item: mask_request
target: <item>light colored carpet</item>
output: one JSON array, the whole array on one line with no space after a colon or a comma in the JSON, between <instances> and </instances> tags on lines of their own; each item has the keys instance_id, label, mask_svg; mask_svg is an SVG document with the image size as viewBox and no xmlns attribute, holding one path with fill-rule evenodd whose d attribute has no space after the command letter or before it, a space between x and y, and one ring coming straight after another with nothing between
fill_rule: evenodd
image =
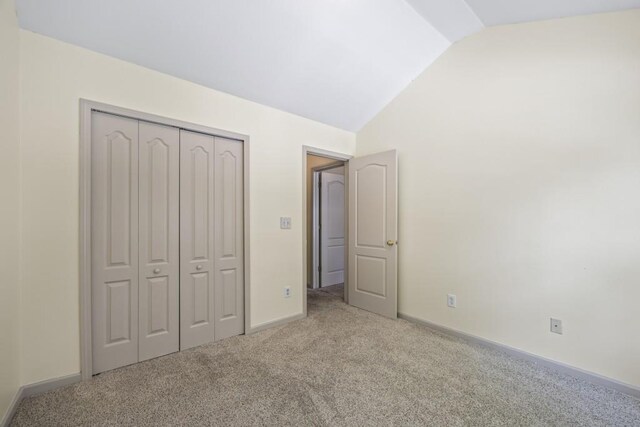
<instances>
[{"instance_id":1,"label":"light colored carpet","mask_svg":"<svg viewBox=\"0 0 640 427\"><path fill-rule=\"evenodd\" d=\"M250 336L242 336L105 373L92 380L23 400L13 421L14 426L101 425L319 425L420 425L445 426L597 425L640 426L640 401L620 393L563 375L490 349L473 345L402 320L394 321L345 305L341 299L326 292L310 291L308 300L309 318Z\"/></svg>"},{"instance_id":2,"label":"light colored carpet","mask_svg":"<svg viewBox=\"0 0 640 427\"><path fill-rule=\"evenodd\" d=\"M326 286L328 287L318 288L316 291L328 293L329 294L338 297L342 299L344 298L344 284L336 284L338 285Z\"/></svg>"}]
</instances>

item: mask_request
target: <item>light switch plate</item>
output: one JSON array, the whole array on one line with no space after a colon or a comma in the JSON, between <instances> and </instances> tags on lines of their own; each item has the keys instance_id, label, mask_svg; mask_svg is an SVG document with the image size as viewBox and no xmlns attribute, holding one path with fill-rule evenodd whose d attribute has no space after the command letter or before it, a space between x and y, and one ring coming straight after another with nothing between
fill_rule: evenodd
<instances>
[{"instance_id":1,"label":"light switch plate","mask_svg":"<svg viewBox=\"0 0 640 427\"><path fill-rule=\"evenodd\" d=\"M280 228L283 229L291 229L291 217L281 217L280 220Z\"/></svg>"},{"instance_id":2,"label":"light switch plate","mask_svg":"<svg viewBox=\"0 0 640 427\"><path fill-rule=\"evenodd\" d=\"M456 308L457 304L457 299L456 295L450 294L448 294L447 297L447 303L448 307L452 308Z\"/></svg>"}]
</instances>

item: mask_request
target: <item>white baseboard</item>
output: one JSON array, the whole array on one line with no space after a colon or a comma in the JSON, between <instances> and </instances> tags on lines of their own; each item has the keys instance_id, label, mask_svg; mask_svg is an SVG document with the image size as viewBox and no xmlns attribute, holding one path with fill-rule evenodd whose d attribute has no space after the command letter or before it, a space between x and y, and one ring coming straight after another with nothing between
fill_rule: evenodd
<instances>
[{"instance_id":1,"label":"white baseboard","mask_svg":"<svg viewBox=\"0 0 640 427\"><path fill-rule=\"evenodd\" d=\"M255 326L249 328L244 334L249 335L261 331L268 329L286 324L294 321L302 319L306 317L306 313L301 313L281 318L259 324Z\"/></svg>"},{"instance_id":2,"label":"white baseboard","mask_svg":"<svg viewBox=\"0 0 640 427\"><path fill-rule=\"evenodd\" d=\"M0 422L0 427L8 427L19 405L19 404L23 397L22 395L23 389L22 387L19 387L11 402L2 418Z\"/></svg>"},{"instance_id":3,"label":"white baseboard","mask_svg":"<svg viewBox=\"0 0 640 427\"><path fill-rule=\"evenodd\" d=\"M81 381L81 374L79 373L69 375L48 380L38 382L21 386L17 391L12 401L2 419L0 422L0 427L8 427L22 399L33 396L62 387L68 385Z\"/></svg>"},{"instance_id":4,"label":"white baseboard","mask_svg":"<svg viewBox=\"0 0 640 427\"><path fill-rule=\"evenodd\" d=\"M504 352L516 358L536 363L562 373L613 389L631 396L640 399L640 388L633 385L624 383L617 380L578 368L502 344L440 325L405 314L398 313L398 317L414 323L422 325L428 328L441 333L461 338L467 341Z\"/></svg>"}]
</instances>

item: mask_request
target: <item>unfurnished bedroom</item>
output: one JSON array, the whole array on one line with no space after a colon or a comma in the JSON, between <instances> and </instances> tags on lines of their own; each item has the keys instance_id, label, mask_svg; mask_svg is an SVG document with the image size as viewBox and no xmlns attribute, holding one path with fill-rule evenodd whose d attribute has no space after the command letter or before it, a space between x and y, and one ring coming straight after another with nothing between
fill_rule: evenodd
<instances>
[{"instance_id":1,"label":"unfurnished bedroom","mask_svg":"<svg viewBox=\"0 0 640 427\"><path fill-rule=\"evenodd\" d=\"M111 0L0 0L0 198L0 426L636 426L640 424L640 0L307 0Z\"/></svg>"}]
</instances>

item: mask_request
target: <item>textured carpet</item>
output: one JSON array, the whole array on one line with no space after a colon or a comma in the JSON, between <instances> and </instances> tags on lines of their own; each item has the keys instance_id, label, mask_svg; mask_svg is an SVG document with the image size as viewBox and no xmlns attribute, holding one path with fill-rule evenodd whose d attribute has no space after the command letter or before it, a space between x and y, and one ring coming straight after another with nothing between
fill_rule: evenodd
<instances>
[{"instance_id":1,"label":"textured carpet","mask_svg":"<svg viewBox=\"0 0 640 427\"><path fill-rule=\"evenodd\" d=\"M473 345L402 320L394 321L345 305L340 298L323 291L310 291L308 318L250 336L241 336L105 373L91 380L23 400L13 420L14 426L101 425L378 425L492 426L549 425L597 425L640 426L640 401L614 391L563 375L490 349Z\"/></svg>"},{"instance_id":2,"label":"textured carpet","mask_svg":"<svg viewBox=\"0 0 640 427\"><path fill-rule=\"evenodd\" d=\"M319 288L315 291L320 292L324 292L342 299L344 298L344 284L338 284L336 285L329 286L327 287Z\"/></svg>"}]
</instances>

